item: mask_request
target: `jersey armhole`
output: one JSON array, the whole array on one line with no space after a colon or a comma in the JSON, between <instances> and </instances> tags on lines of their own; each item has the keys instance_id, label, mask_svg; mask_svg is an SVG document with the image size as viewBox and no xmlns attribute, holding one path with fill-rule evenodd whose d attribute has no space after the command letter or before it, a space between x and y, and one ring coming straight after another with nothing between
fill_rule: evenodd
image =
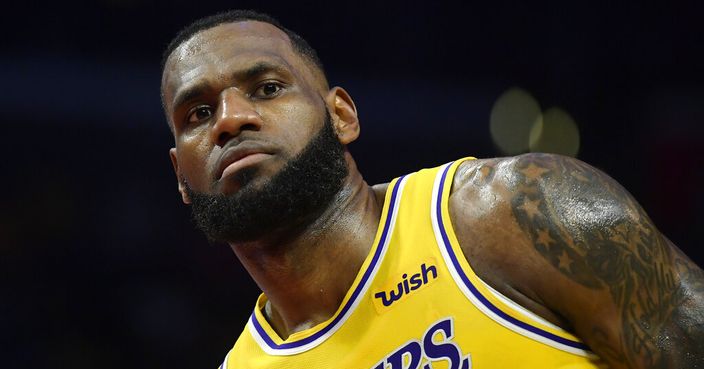
<instances>
[{"instance_id":1,"label":"jersey armhole","mask_svg":"<svg viewBox=\"0 0 704 369\"><path fill-rule=\"evenodd\" d=\"M474 306L497 323L517 333L555 348L578 355L590 357L595 356L581 340L572 334L553 324L493 289L474 272L466 258L460 246L452 225L449 212L449 196L455 172L462 163L473 158L465 158L444 165L439 170L434 183L431 204L431 218L436 240L444 261L456 285Z\"/></svg>"}]
</instances>

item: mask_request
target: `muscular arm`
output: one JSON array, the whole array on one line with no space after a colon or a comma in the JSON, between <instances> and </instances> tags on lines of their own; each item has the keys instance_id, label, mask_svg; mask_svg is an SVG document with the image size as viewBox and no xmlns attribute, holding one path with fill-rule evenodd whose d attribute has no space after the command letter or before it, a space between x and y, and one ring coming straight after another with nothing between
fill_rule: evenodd
<instances>
[{"instance_id":1,"label":"muscular arm","mask_svg":"<svg viewBox=\"0 0 704 369\"><path fill-rule=\"evenodd\" d=\"M528 260L519 268L501 268L487 279L505 281L513 289L555 314L547 317L574 331L613 368L704 368L704 273L673 244L659 232L640 206L619 184L598 170L571 158L541 154L530 154L502 161L488 162L479 169L492 176L484 176L485 183L479 186L475 175L460 174L454 206L472 206L467 200L481 188L489 187L495 198L489 205L491 213L501 220L503 229L493 232L503 235L504 243L496 242L496 237L488 237L487 242L501 258L500 263L519 263L515 259ZM457 231L462 247L472 264L473 255L487 254L468 232ZM471 220L473 211L455 210L454 228L466 226L461 218L465 215ZM487 227L483 233L493 233Z\"/></svg>"}]
</instances>

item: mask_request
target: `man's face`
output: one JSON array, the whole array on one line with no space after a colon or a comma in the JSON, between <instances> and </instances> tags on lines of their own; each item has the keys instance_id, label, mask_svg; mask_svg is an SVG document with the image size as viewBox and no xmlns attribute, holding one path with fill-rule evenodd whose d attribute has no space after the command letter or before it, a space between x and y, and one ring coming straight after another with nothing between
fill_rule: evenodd
<instances>
[{"instance_id":1,"label":"man's face","mask_svg":"<svg viewBox=\"0 0 704 369\"><path fill-rule=\"evenodd\" d=\"M261 187L298 154L321 128L325 118L325 105L321 97L324 91L315 74L300 55L293 50L285 33L268 23L246 21L220 25L200 32L174 50L167 62L162 80L162 86L166 111L175 136L175 148L171 153L182 189L187 184L193 192L225 195L235 193L245 186ZM186 192L182 191L185 202L190 202Z\"/></svg>"},{"instance_id":2,"label":"man's face","mask_svg":"<svg viewBox=\"0 0 704 369\"><path fill-rule=\"evenodd\" d=\"M348 171L344 155L344 149L322 96L325 84L299 55L293 51L286 34L271 25L259 22L240 22L221 25L198 33L175 50L166 63L162 84L166 111L173 128L176 146L170 151L184 201L193 204L193 211L197 226L212 240L238 242L251 241L274 235L286 237L302 230L324 211L342 187ZM342 130L342 135L357 138L355 107L334 96L334 108L344 116L353 117L355 132Z\"/></svg>"}]
</instances>

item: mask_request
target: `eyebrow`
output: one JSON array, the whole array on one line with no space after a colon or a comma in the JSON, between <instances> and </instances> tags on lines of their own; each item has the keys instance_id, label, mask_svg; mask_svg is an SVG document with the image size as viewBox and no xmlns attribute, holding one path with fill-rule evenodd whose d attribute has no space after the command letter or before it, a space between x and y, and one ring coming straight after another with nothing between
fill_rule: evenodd
<instances>
[{"instance_id":1,"label":"eyebrow","mask_svg":"<svg viewBox=\"0 0 704 369\"><path fill-rule=\"evenodd\" d=\"M290 74L287 69L280 65L268 62L264 62L260 61L249 67L243 70L233 73L233 78L236 80L249 80L270 72L289 75Z\"/></svg>"},{"instance_id":2,"label":"eyebrow","mask_svg":"<svg viewBox=\"0 0 704 369\"><path fill-rule=\"evenodd\" d=\"M201 95L210 89L208 83L199 83L177 94L174 99L173 108L176 109L185 103Z\"/></svg>"},{"instance_id":3,"label":"eyebrow","mask_svg":"<svg viewBox=\"0 0 704 369\"><path fill-rule=\"evenodd\" d=\"M289 76L291 75L289 71L281 65L269 62L260 61L244 69L232 73L231 78L236 81L249 81L267 73L273 72ZM173 107L176 109L185 103L211 90L210 84L206 82L200 82L177 93L174 99Z\"/></svg>"}]
</instances>

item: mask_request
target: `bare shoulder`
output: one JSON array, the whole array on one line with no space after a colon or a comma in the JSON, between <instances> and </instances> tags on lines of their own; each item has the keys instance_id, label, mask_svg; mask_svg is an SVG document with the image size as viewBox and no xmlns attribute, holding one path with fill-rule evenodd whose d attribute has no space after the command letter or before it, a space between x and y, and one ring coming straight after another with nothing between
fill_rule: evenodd
<instances>
[{"instance_id":1,"label":"bare shoulder","mask_svg":"<svg viewBox=\"0 0 704 369\"><path fill-rule=\"evenodd\" d=\"M629 193L614 180L601 171L577 159L557 155L532 153L509 158L493 159L482 164L475 170L468 166L455 181L457 197L461 198L476 191L476 173L491 173L481 191L493 194L489 197L496 202L495 206L506 212L501 218L504 227L517 228L526 239L529 245L566 276L586 286L595 287L602 284L591 271L573 251L591 251L603 253L604 262L609 262L613 251L614 239L626 239L635 235L655 237L660 234L646 214ZM602 268L610 269L610 265L599 264ZM465 202L460 206L475 205ZM457 200L455 206L461 205ZM594 234L595 229L601 233Z\"/></svg>"},{"instance_id":2,"label":"bare shoulder","mask_svg":"<svg viewBox=\"0 0 704 369\"><path fill-rule=\"evenodd\" d=\"M517 221L512 204L517 193L522 186L522 169L535 170L523 164L527 156L471 160L462 163L455 174L449 204L449 209L453 226L465 256L477 275L498 291L530 310L555 324L567 329L571 328L570 322L553 309L549 308L539 288L550 279L549 274L535 272L550 266L545 259L535 251L533 241ZM537 171L529 176L538 176Z\"/></svg>"},{"instance_id":3,"label":"bare shoulder","mask_svg":"<svg viewBox=\"0 0 704 369\"><path fill-rule=\"evenodd\" d=\"M529 300L523 305L534 303L539 313L543 309L563 326L574 331L598 354L614 368L678 368L704 366L703 342L704 338L704 274L665 237L658 230L641 207L625 189L603 172L576 159L556 155L527 154L511 158L485 160L463 166L454 181L450 203L451 217L465 255L481 277L486 274L490 282Z\"/></svg>"},{"instance_id":4,"label":"bare shoulder","mask_svg":"<svg viewBox=\"0 0 704 369\"><path fill-rule=\"evenodd\" d=\"M450 207L457 216L452 218L461 228L468 219L473 219L472 226L477 227L495 239L497 235L504 235L499 242L494 243L493 251L506 253L501 259L535 251L564 274L584 285L592 287L600 285L583 265L579 265L579 258L571 252L581 247L593 247L593 241L583 238L597 226L607 229L626 231L617 226L628 220L640 224L640 218L648 218L633 199L618 183L602 172L576 159L557 155L532 153L508 158L499 158L467 163L460 168L453 182L453 189ZM571 244L567 245L557 242L570 233ZM647 234L653 235L658 230L653 228L642 230Z\"/></svg>"}]
</instances>

